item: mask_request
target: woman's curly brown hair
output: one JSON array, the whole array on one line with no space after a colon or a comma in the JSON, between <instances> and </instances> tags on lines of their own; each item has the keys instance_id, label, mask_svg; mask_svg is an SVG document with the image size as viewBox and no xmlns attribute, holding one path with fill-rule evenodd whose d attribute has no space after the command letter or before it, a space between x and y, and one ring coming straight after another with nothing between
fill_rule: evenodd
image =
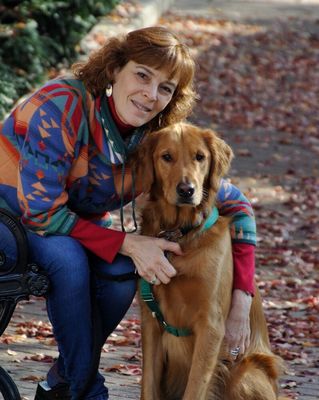
<instances>
[{"instance_id":1,"label":"woman's curly brown hair","mask_svg":"<svg viewBox=\"0 0 319 400\"><path fill-rule=\"evenodd\" d=\"M169 75L169 79L178 78L178 84L171 101L161 113L161 116L156 116L153 120L148 123L148 127L152 130L164 127L168 125L185 119L190 113L194 104L195 96L193 88L193 81L195 69L195 64L190 54L188 49L179 39L176 35L166 28L162 27L150 27L129 32L128 34L111 38L106 42L102 48L92 54L87 62L81 62L75 63L72 67L72 71L77 78L83 81L86 87L93 95L98 96L103 94L108 84L114 82L114 71L121 69L130 61L146 65L156 69L167 71Z\"/></svg>"}]
</instances>

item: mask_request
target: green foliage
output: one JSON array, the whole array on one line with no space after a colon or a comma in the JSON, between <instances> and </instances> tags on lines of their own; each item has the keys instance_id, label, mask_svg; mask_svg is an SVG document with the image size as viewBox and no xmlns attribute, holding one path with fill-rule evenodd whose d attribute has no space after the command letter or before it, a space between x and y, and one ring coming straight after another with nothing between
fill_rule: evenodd
<instances>
[{"instance_id":1,"label":"green foliage","mask_svg":"<svg viewBox=\"0 0 319 400\"><path fill-rule=\"evenodd\" d=\"M4 64L0 62L0 116L3 117L8 110L12 107L15 101L25 93L31 89L31 85L28 80L23 77L17 74L15 75L11 68Z\"/></svg>"},{"instance_id":2,"label":"green foliage","mask_svg":"<svg viewBox=\"0 0 319 400\"><path fill-rule=\"evenodd\" d=\"M77 57L77 46L80 40L96 22L98 17L105 15L117 4L119 0L33 0L2 0L0 7L0 120L18 98L36 84L42 81L49 68L59 65L69 66Z\"/></svg>"}]
</instances>

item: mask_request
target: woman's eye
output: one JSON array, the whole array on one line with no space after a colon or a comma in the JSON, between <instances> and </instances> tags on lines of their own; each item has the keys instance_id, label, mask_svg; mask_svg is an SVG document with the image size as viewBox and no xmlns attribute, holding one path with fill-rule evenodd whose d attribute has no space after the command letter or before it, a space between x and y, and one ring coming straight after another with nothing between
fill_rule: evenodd
<instances>
[{"instance_id":1,"label":"woman's eye","mask_svg":"<svg viewBox=\"0 0 319 400\"><path fill-rule=\"evenodd\" d=\"M168 153L166 153L161 156L164 161L168 162L172 161L172 158L170 154Z\"/></svg>"},{"instance_id":2,"label":"woman's eye","mask_svg":"<svg viewBox=\"0 0 319 400\"><path fill-rule=\"evenodd\" d=\"M172 89L168 86L162 86L162 90L166 93L171 95L173 93Z\"/></svg>"},{"instance_id":3,"label":"woman's eye","mask_svg":"<svg viewBox=\"0 0 319 400\"><path fill-rule=\"evenodd\" d=\"M196 156L196 160L199 161L200 161L204 160L205 156L203 154L199 153L197 153Z\"/></svg>"},{"instance_id":4,"label":"woman's eye","mask_svg":"<svg viewBox=\"0 0 319 400\"><path fill-rule=\"evenodd\" d=\"M137 75L144 80L145 79L147 78L147 75L143 72L137 72Z\"/></svg>"}]
</instances>

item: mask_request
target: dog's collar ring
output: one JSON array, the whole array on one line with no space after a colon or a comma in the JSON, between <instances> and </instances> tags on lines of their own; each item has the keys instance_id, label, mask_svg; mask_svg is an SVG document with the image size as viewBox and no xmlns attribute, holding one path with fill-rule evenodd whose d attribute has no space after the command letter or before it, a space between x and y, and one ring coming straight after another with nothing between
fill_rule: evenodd
<instances>
[{"instance_id":1,"label":"dog's collar ring","mask_svg":"<svg viewBox=\"0 0 319 400\"><path fill-rule=\"evenodd\" d=\"M178 241L178 239L182 238L183 234L180 229L177 229L173 230L169 230L165 231L165 230L160 231L158 235L156 236L159 238L163 238L169 241L176 242Z\"/></svg>"},{"instance_id":2,"label":"dog's collar ring","mask_svg":"<svg viewBox=\"0 0 319 400\"><path fill-rule=\"evenodd\" d=\"M239 354L240 350L240 348L238 345L237 347L230 350L231 357L232 356L236 358Z\"/></svg>"}]
</instances>

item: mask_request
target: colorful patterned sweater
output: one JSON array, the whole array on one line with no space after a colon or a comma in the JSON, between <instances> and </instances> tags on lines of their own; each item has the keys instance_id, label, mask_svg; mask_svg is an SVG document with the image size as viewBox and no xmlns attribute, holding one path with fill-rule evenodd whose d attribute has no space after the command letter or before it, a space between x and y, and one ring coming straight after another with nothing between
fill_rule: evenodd
<instances>
[{"instance_id":1,"label":"colorful patterned sweater","mask_svg":"<svg viewBox=\"0 0 319 400\"><path fill-rule=\"evenodd\" d=\"M143 129L137 129L123 140L116 124L117 119L104 97L94 97L86 91L82 82L71 77L61 77L48 83L15 108L0 128L0 207L7 209L19 216L25 227L41 235L57 234L73 236L89 249L110 263L119 251L126 233L109 228L111 220L104 217L105 213L117 209L121 206L121 195L125 204L132 200L132 178L130 168L123 166L128 155L143 139ZM234 287L253 292L252 279L254 268L253 246L256 241L255 221L250 203L238 189L223 179L218 195L218 206L220 214L232 216L233 220L231 228L233 242L234 260L240 252L241 261ZM92 222L91 217L97 215L98 219Z\"/></svg>"}]
</instances>

